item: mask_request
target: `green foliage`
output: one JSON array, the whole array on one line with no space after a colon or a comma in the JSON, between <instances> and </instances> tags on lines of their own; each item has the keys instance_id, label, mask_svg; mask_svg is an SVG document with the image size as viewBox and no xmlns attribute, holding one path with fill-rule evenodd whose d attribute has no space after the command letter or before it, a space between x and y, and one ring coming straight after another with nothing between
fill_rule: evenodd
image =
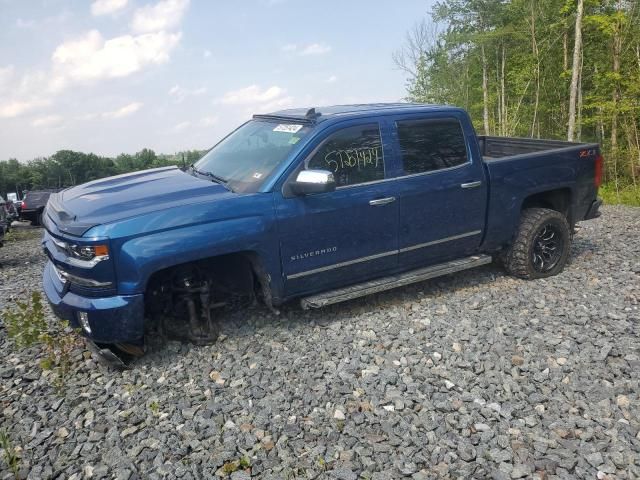
<instances>
[{"instance_id":1,"label":"green foliage","mask_svg":"<svg viewBox=\"0 0 640 480\"><path fill-rule=\"evenodd\" d=\"M44 333L41 337L41 341L43 345L45 356L40 362L40 365L43 370L51 370L53 374L52 385L58 394L64 393L67 380L73 369L72 351L80 346L80 338L76 332L68 331L68 325L63 322L62 327L59 331L52 333Z\"/></svg>"},{"instance_id":2,"label":"green foliage","mask_svg":"<svg viewBox=\"0 0 640 480\"><path fill-rule=\"evenodd\" d=\"M403 61L411 60L410 77L407 90L410 101L458 105L468 110L476 128L484 134L562 139L567 137L571 71L575 31L576 0L440 0L433 9L432 20L443 27L436 33L415 29L402 52L410 52L396 62L402 67ZM579 81L577 128L577 141L601 143L605 154L605 181L623 185L640 184L640 9L636 0L585 0L582 34L583 40L581 77ZM628 187L615 193L617 201L632 201L635 197ZM484 131L485 93L487 97L488 130ZM483 70L486 71L487 89L483 92Z\"/></svg>"},{"instance_id":3,"label":"green foliage","mask_svg":"<svg viewBox=\"0 0 640 480\"><path fill-rule=\"evenodd\" d=\"M222 468L222 472L227 475L231 475L234 471L243 470L248 471L251 467L251 461L249 457L245 455L236 460L225 462Z\"/></svg>"},{"instance_id":4,"label":"green foliage","mask_svg":"<svg viewBox=\"0 0 640 480\"><path fill-rule=\"evenodd\" d=\"M6 309L2 312L2 316L8 335L13 341L18 348L28 348L40 341L42 336L47 333L47 324L45 319L41 293L37 292L31 292L30 301L25 301L16 300L14 309Z\"/></svg>"},{"instance_id":5,"label":"green foliage","mask_svg":"<svg viewBox=\"0 0 640 480\"><path fill-rule=\"evenodd\" d=\"M223 473L227 474L225 475L230 475L234 472L238 470L239 466L239 462L237 461L235 461L225 462L222 468Z\"/></svg>"},{"instance_id":6,"label":"green foliage","mask_svg":"<svg viewBox=\"0 0 640 480\"><path fill-rule=\"evenodd\" d=\"M160 410L160 406L157 401L153 401L149 404L149 408L155 417L156 416L158 415Z\"/></svg>"},{"instance_id":7,"label":"green foliage","mask_svg":"<svg viewBox=\"0 0 640 480\"><path fill-rule=\"evenodd\" d=\"M52 384L58 394L64 391L67 379L73 368L72 351L79 346L79 337L76 332L70 331L66 322L61 322L50 328L45 319L41 293L36 291L31 293L30 300L25 302L17 300L14 307L5 309L1 314L6 327L8 335L18 349L22 349L37 345L41 347L43 355L39 363L41 369L47 371L52 371Z\"/></svg>"},{"instance_id":8,"label":"green foliage","mask_svg":"<svg viewBox=\"0 0 640 480\"><path fill-rule=\"evenodd\" d=\"M18 456L15 448L6 430L2 429L0 432L0 446L3 450L4 454L4 460L7 465L12 472L15 478L17 478L19 472L20 464Z\"/></svg>"},{"instance_id":9,"label":"green foliage","mask_svg":"<svg viewBox=\"0 0 640 480\"><path fill-rule=\"evenodd\" d=\"M640 207L640 185L625 185L616 187L615 183L609 183L602 186L599 191L599 195L602 197L605 204L622 204Z\"/></svg>"},{"instance_id":10,"label":"green foliage","mask_svg":"<svg viewBox=\"0 0 640 480\"><path fill-rule=\"evenodd\" d=\"M122 154L114 158L103 157L90 153L77 152L69 150L61 150L47 158L37 158L24 163L13 159L0 162L0 195L5 196L9 192L18 192L21 196L24 191L50 188L54 189L72 186L105 177L134 171L171 165L182 166L184 157L184 165L190 165L199 159L205 152L197 150L182 152L172 155L159 155L149 149L144 149L134 155Z\"/></svg>"},{"instance_id":11,"label":"green foliage","mask_svg":"<svg viewBox=\"0 0 640 480\"><path fill-rule=\"evenodd\" d=\"M5 242L15 242L38 238L42 238L42 231L38 229L18 229L12 228L5 236Z\"/></svg>"}]
</instances>

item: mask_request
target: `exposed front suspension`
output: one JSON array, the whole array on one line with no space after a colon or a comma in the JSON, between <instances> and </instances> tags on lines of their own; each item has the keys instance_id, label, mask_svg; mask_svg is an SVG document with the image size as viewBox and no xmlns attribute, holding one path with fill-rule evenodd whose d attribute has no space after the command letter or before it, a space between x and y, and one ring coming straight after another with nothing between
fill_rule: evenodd
<instances>
[{"instance_id":1,"label":"exposed front suspension","mask_svg":"<svg viewBox=\"0 0 640 480\"><path fill-rule=\"evenodd\" d=\"M208 275L198 268L191 266L177 269L156 283L150 290L147 302L147 312L157 326L161 335L180 339L200 345L212 343L218 338L220 331L219 324L215 319L212 310L224 306L225 302L216 302L213 295L212 280Z\"/></svg>"}]
</instances>

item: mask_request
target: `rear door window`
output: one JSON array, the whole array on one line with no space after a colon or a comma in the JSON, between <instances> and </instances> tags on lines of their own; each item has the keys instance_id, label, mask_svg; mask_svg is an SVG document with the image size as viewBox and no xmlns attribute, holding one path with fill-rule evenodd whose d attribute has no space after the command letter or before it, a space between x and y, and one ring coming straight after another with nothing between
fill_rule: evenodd
<instances>
[{"instance_id":1,"label":"rear door window","mask_svg":"<svg viewBox=\"0 0 640 480\"><path fill-rule=\"evenodd\" d=\"M460 124L457 119L424 119L420 120L404 120L396 122L403 167L405 174L416 174L449 168L464 164L468 162L465 138Z\"/></svg>"},{"instance_id":2,"label":"rear door window","mask_svg":"<svg viewBox=\"0 0 640 480\"><path fill-rule=\"evenodd\" d=\"M376 123L345 128L330 135L308 161L306 169L315 169L328 170L333 173L338 187L371 182L384 179L385 173L384 158L379 125Z\"/></svg>"}]
</instances>

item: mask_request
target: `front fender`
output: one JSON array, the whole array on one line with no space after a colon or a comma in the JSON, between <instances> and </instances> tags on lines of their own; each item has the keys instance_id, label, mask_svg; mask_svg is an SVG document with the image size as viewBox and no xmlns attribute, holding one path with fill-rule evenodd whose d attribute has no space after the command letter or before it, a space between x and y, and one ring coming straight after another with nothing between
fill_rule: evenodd
<instances>
[{"instance_id":1,"label":"front fender","mask_svg":"<svg viewBox=\"0 0 640 480\"><path fill-rule=\"evenodd\" d=\"M261 217L246 217L185 227L159 232L130 239L121 246L118 257L118 292L125 294L143 293L152 274L166 268L181 264L231 253L246 251L255 252L263 261L278 252L277 243L272 224ZM274 267L265 261L265 267L270 270Z\"/></svg>"},{"instance_id":2,"label":"front fender","mask_svg":"<svg viewBox=\"0 0 640 480\"><path fill-rule=\"evenodd\" d=\"M272 289L275 296L281 288L278 281L281 277L278 242L274 215L272 194L268 193L233 195L217 201L210 201L189 205L182 209L168 209L95 227L87 232L85 236L101 235L110 238L116 271L118 293L124 295L144 293L148 281L152 274L163 269L185 263L236 252L254 252L260 257L267 274L272 278Z\"/></svg>"}]
</instances>

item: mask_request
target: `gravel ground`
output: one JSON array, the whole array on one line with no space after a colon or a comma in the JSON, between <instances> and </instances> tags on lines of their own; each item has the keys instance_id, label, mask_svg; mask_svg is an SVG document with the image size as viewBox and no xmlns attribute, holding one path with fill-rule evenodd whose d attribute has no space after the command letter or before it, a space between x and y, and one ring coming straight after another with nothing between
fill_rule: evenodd
<instances>
[{"instance_id":1,"label":"gravel ground","mask_svg":"<svg viewBox=\"0 0 640 480\"><path fill-rule=\"evenodd\" d=\"M601 219L584 223L575 240L570 264L561 275L545 280L527 282L508 277L497 267L489 266L308 313L290 305L277 317L262 309L225 314L222 340L213 346L199 347L171 342L136 361L131 371L111 372L78 349L75 370L60 397L50 385L50 375L40 373L36 350L16 352L0 328L0 382L1 422L20 457L20 477L43 478L211 478L215 476L277 478L389 479L394 478L640 478L640 208L605 207ZM0 252L0 307L20 291L38 288L44 260L37 237L7 244ZM13 478L4 462L0 479Z\"/></svg>"}]
</instances>

